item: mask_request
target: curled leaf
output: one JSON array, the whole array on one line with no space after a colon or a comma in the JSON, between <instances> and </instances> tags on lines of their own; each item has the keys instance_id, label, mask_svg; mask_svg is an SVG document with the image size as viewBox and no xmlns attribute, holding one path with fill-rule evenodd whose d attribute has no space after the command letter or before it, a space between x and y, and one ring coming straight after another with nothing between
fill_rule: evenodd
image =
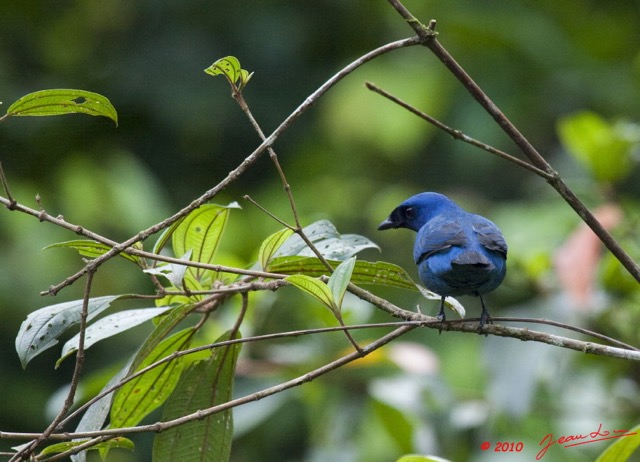
<instances>
[{"instance_id":1,"label":"curled leaf","mask_svg":"<svg viewBox=\"0 0 640 462\"><path fill-rule=\"evenodd\" d=\"M237 88L237 90L242 90L247 84L253 74L242 68L241 67L238 59L233 56L227 56L216 61L212 65L205 69L205 72L213 76L222 75L226 78L231 85Z\"/></svg>"}]
</instances>

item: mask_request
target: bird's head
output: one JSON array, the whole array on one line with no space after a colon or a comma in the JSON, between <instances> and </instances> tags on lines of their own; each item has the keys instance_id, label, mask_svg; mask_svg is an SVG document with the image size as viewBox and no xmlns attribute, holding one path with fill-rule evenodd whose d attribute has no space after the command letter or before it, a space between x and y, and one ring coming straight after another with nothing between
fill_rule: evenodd
<instances>
[{"instance_id":1,"label":"bird's head","mask_svg":"<svg viewBox=\"0 0 640 462\"><path fill-rule=\"evenodd\" d=\"M413 196L402 203L394 209L387 219L378 226L378 230L384 230L394 228L407 228L417 232L422 226L432 218L446 210L456 209L460 208L455 203L446 196L435 192L425 192Z\"/></svg>"}]
</instances>

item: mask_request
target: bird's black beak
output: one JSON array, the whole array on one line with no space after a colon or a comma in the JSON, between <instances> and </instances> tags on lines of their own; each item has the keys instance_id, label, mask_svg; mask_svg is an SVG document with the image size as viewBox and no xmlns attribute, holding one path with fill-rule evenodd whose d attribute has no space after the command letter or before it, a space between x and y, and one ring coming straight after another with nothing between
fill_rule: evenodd
<instances>
[{"instance_id":1,"label":"bird's black beak","mask_svg":"<svg viewBox=\"0 0 640 462\"><path fill-rule=\"evenodd\" d=\"M388 218L379 225L377 229L380 230L384 230L396 228L400 227L401 223L400 223L393 219L393 216L391 216Z\"/></svg>"}]
</instances>

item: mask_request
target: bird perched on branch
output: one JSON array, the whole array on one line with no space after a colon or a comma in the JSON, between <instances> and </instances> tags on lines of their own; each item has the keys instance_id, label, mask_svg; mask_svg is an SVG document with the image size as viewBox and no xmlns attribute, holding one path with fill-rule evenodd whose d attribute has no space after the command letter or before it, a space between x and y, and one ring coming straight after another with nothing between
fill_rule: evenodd
<instances>
[{"instance_id":1,"label":"bird perched on branch","mask_svg":"<svg viewBox=\"0 0 640 462\"><path fill-rule=\"evenodd\" d=\"M445 296L474 295L480 298L482 306L479 328L483 327L486 322L490 322L490 315L481 296L495 289L502 283L506 273L507 244L499 228L491 221L481 216L467 212L446 196L435 192L425 192L411 197L395 208L389 217L379 225L378 230L384 230L394 228L407 228L418 232L414 247L414 259L418 269L420 278L427 288L441 296L441 302L438 320L445 321L444 304Z\"/></svg>"}]
</instances>

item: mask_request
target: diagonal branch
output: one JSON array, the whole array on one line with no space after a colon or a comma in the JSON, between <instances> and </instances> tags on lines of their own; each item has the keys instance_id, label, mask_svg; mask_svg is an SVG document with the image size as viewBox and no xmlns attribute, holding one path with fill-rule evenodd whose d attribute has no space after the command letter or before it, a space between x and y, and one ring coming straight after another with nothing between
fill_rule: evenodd
<instances>
[{"instance_id":1,"label":"diagonal branch","mask_svg":"<svg viewBox=\"0 0 640 462\"><path fill-rule=\"evenodd\" d=\"M392 6L408 23L415 31L422 44L428 48L463 85L471 95L485 110L514 142L530 160L532 164L549 175L547 181L574 210L635 279L640 283L640 267L626 252L565 183L558 174L545 159L505 115L463 68L437 40L435 32L435 21L431 21L429 28L422 25L402 4L399 0L388 0Z\"/></svg>"},{"instance_id":2,"label":"diagonal branch","mask_svg":"<svg viewBox=\"0 0 640 462\"><path fill-rule=\"evenodd\" d=\"M452 136L455 139L465 142L511 162L536 174L546 179L551 179L552 175L514 156L468 136L461 131L450 127L427 114L417 109L409 104L370 82L364 83L368 89L377 93L409 111Z\"/></svg>"},{"instance_id":3,"label":"diagonal branch","mask_svg":"<svg viewBox=\"0 0 640 462\"><path fill-rule=\"evenodd\" d=\"M44 294L55 295L66 286L70 285L90 271L95 270L106 261L124 251L133 245L166 228L210 200L232 183L251 167L268 147L272 146L280 135L324 94L342 79L364 64L381 55L400 48L419 44L420 40L415 37L399 40L382 46L358 58L330 78L301 103L261 144L219 183L176 213L153 226L138 233L125 241L114 246L111 250L91 261L81 270L58 284L50 286Z\"/></svg>"}]
</instances>

